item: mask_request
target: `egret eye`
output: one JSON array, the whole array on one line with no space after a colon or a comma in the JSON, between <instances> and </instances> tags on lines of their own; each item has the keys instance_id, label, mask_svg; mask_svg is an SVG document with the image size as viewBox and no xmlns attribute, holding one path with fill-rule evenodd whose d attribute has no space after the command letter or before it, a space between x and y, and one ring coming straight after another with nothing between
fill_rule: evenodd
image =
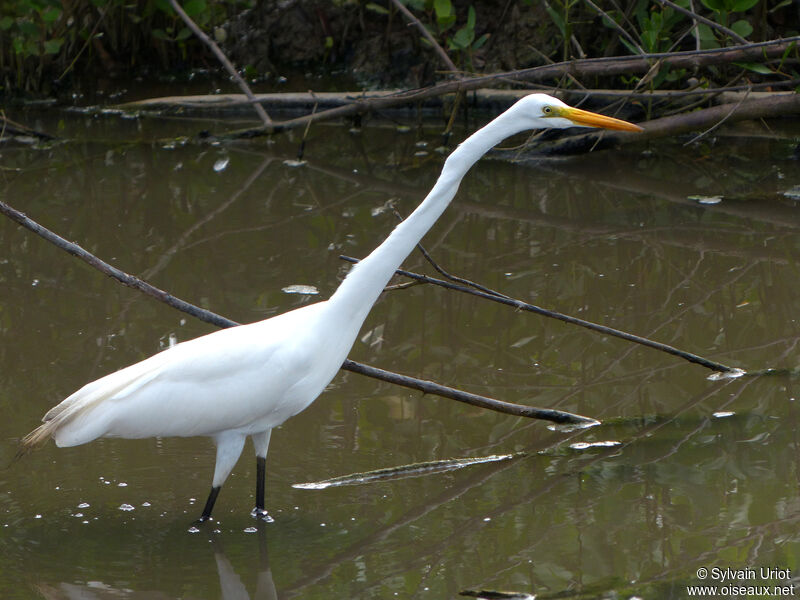
<instances>
[{"instance_id":1,"label":"egret eye","mask_svg":"<svg viewBox=\"0 0 800 600\"><path fill-rule=\"evenodd\" d=\"M553 111L551 107L549 106L544 106L542 110L544 115L548 115L552 114Z\"/></svg>"}]
</instances>

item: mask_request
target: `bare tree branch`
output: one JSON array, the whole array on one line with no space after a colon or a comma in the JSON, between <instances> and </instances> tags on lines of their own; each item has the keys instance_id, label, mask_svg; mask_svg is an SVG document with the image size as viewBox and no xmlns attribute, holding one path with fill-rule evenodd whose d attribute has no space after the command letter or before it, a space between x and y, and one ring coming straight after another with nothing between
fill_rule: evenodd
<instances>
[{"instance_id":1,"label":"bare tree branch","mask_svg":"<svg viewBox=\"0 0 800 600\"><path fill-rule=\"evenodd\" d=\"M251 102L255 100L253 93L232 64L214 41L209 38L194 22L185 12L176 0L170 0L170 4L181 18L197 37L201 39L211 50L245 94ZM261 104L254 103L254 108L266 129L273 123Z\"/></svg>"},{"instance_id":2,"label":"bare tree branch","mask_svg":"<svg viewBox=\"0 0 800 600\"><path fill-rule=\"evenodd\" d=\"M673 355L717 372L739 375L745 373L740 369L731 367L650 339L554 311L542 308L508 296L484 292L473 288L455 284L425 275L398 269L397 274L414 280L437 285L444 288L469 294L512 307L516 309L534 313L586 328L591 330L645 346ZM360 261L351 257L340 255L341 260L352 263L356 263Z\"/></svg>"},{"instance_id":3,"label":"bare tree branch","mask_svg":"<svg viewBox=\"0 0 800 600\"><path fill-rule=\"evenodd\" d=\"M451 72L455 73L458 69L444 50L428 30L413 13L410 12L407 7L398 0L391 0L392 4L413 24L417 27L426 40L430 43L441 60Z\"/></svg>"}]
</instances>

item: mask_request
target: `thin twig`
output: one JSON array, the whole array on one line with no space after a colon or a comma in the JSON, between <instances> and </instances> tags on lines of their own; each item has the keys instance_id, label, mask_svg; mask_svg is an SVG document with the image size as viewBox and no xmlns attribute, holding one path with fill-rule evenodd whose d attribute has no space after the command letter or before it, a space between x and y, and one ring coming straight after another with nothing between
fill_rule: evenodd
<instances>
[{"instance_id":1,"label":"thin twig","mask_svg":"<svg viewBox=\"0 0 800 600\"><path fill-rule=\"evenodd\" d=\"M450 71L454 72L458 71L457 67L452 61L444 50L428 30L413 13L411 13L405 5L399 0L391 0L392 4L414 25L416 26L424 37L432 46L437 54Z\"/></svg>"},{"instance_id":2,"label":"thin twig","mask_svg":"<svg viewBox=\"0 0 800 600\"><path fill-rule=\"evenodd\" d=\"M480 297L522 310L576 325L598 332L652 348L700 365L717 372L730 373L744 373L741 369L731 367L668 345L633 334L539 307L514 298L486 293L464 286L455 284L425 275L398 269L396 274L412 279ZM358 263L360 260L340 254L340 259L352 263Z\"/></svg>"},{"instance_id":3,"label":"thin twig","mask_svg":"<svg viewBox=\"0 0 800 600\"><path fill-rule=\"evenodd\" d=\"M736 105L732 107L728 113L712 126L702 132L685 143L684 146L688 146L704 137L708 134L715 130L727 120L738 110L749 95L750 90L747 91Z\"/></svg>"},{"instance_id":4,"label":"thin twig","mask_svg":"<svg viewBox=\"0 0 800 600\"><path fill-rule=\"evenodd\" d=\"M412 389L441 396L502 413L585 427L599 424L598 420L568 412L527 406L501 401L452 388L436 383L403 375L346 359L340 368L370 377ZM105 262L76 244L66 240L0 200L0 212L24 227L107 275L128 286L138 290L194 317L222 328L237 326L239 323L220 315L193 305L162 290Z\"/></svg>"},{"instance_id":5,"label":"thin twig","mask_svg":"<svg viewBox=\"0 0 800 600\"><path fill-rule=\"evenodd\" d=\"M94 25L81 48L70 63L55 81L59 83L74 66L80 57L94 38L97 29L105 17L108 10L111 5L109 2L101 12L100 16Z\"/></svg>"},{"instance_id":6,"label":"thin twig","mask_svg":"<svg viewBox=\"0 0 800 600\"><path fill-rule=\"evenodd\" d=\"M254 101L255 97L249 87L226 56L215 42L197 26L194 22L185 12L176 0L170 0L171 5L181 18L197 37L201 39L211 50L245 94L249 100ZM263 107L259 103L254 103L254 108L256 112L266 128L270 126L272 122Z\"/></svg>"},{"instance_id":7,"label":"thin twig","mask_svg":"<svg viewBox=\"0 0 800 600\"><path fill-rule=\"evenodd\" d=\"M448 280L476 289L485 293L507 298L509 297L497 291L477 283L471 281L467 279L452 275L439 265L427 251L421 243L417 243L417 248L429 264L438 272ZM393 214L401 221L404 219L396 208L392 207Z\"/></svg>"},{"instance_id":8,"label":"thin twig","mask_svg":"<svg viewBox=\"0 0 800 600\"><path fill-rule=\"evenodd\" d=\"M635 47L639 54L645 54L644 50L629 33L614 20L610 15L591 0L584 0L590 7L606 19L607 23L613 28L615 29L631 43Z\"/></svg>"},{"instance_id":9,"label":"thin twig","mask_svg":"<svg viewBox=\"0 0 800 600\"><path fill-rule=\"evenodd\" d=\"M503 298L510 298L507 295L467 279L457 276L451 274L438 264L421 244L418 244L417 247L424 257L434 269L447 279L462 285L473 288L484 293Z\"/></svg>"}]
</instances>

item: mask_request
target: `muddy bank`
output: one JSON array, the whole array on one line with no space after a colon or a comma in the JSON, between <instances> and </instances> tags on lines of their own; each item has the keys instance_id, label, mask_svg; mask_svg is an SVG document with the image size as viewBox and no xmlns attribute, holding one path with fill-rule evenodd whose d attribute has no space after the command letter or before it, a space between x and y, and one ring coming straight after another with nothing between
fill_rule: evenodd
<instances>
[{"instance_id":1,"label":"muddy bank","mask_svg":"<svg viewBox=\"0 0 800 600\"><path fill-rule=\"evenodd\" d=\"M260 3L252 9L243 12L226 25L223 47L234 63L256 77L266 77L291 68L345 71L367 87L417 87L434 83L446 69L428 44L422 41L419 31L393 9L383 13L366 7L365 3L337 5L323 0L290 0L282 2ZM469 51L447 49L457 67L465 70L504 71L540 64L557 48L557 29L540 4L509 3L505 1L482 2L475 7L475 39L487 34L486 42L479 48ZM447 48L447 38L466 23L470 2L454 2L457 23L441 37L443 46Z\"/></svg>"}]
</instances>

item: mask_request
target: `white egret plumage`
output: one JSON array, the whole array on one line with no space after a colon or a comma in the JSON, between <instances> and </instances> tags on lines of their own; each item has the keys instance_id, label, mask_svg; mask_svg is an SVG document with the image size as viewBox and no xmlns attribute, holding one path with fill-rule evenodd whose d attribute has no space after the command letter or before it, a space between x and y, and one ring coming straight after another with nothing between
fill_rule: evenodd
<instances>
[{"instance_id":1,"label":"white egret plumage","mask_svg":"<svg viewBox=\"0 0 800 600\"><path fill-rule=\"evenodd\" d=\"M210 436L216 443L216 463L210 493L200 520L209 520L219 491L240 456L247 437L253 438L257 460L256 515L265 515L264 486L266 457L272 429L311 405L335 375L348 354L369 311L392 275L450 203L468 169L485 153L502 140L523 130L583 126L640 132L639 127L620 120L573 108L545 94L530 94L461 143L446 160L437 182L422 203L368 256L357 264L330 298L255 323L218 331L180 344L87 384L46 413L42 424L22 440L22 452L53 438L59 447L80 445L101 437L137 438L175 436Z\"/></svg>"}]
</instances>

